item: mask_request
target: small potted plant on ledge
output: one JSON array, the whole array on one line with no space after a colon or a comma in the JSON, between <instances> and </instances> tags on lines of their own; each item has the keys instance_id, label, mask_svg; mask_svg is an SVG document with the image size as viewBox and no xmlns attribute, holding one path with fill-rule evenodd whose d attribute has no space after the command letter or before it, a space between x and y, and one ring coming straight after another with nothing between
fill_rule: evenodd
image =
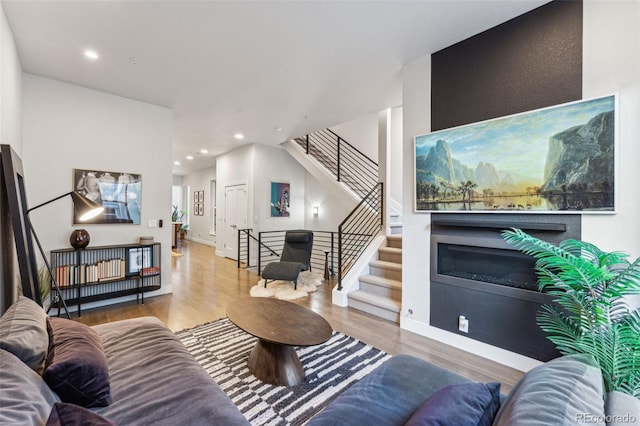
<instances>
[{"instance_id":1,"label":"small potted plant on ledge","mask_svg":"<svg viewBox=\"0 0 640 426\"><path fill-rule=\"evenodd\" d=\"M630 307L631 297L640 294L640 258L629 263L627 254L620 252L604 252L594 245L584 241L566 240L557 246L532 236L519 229L503 231L503 238L522 252L535 257L539 289L554 297L555 305L544 305L537 317L538 324L562 354L588 353L593 356L601 368L606 392L620 391L640 399L640 307Z\"/></svg>"},{"instance_id":2,"label":"small potted plant on ledge","mask_svg":"<svg viewBox=\"0 0 640 426\"><path fill-rule=\"evenodd\" d=\"M180 239L184 240L187 234L189 229L189 225L185 224L182 224L180 228Z\"/></svg>"},{"instance_id":3,"label":"small potted plant on ledge","mask_svg":"<svg viewBox=\"0 0 640 426\"><path fill-rule=\"evenodd\" d=\"M172 222L180 222L186 212L186 210L184 210L180 211L176 205L173 205L172 218Z\"/></svg>"}]
</instances>

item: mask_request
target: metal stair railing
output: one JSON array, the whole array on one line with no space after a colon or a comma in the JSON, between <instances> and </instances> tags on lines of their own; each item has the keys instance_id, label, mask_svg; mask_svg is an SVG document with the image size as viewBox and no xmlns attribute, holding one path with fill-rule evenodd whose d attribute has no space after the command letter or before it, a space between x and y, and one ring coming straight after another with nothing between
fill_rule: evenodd
<instances>
[{"instance_id":1,"label":"metal stair railing","mask_svg":"<svg viewBox=\"0 0 640 426\"><path fill-rule=\"evenodd\" d=\"M329 129L324 129L293 140L315 159L340 182L346 186L362 199L339 226L336 242L335 232L314 231L314 241L311 260L312 269L323 270L326 264L332 276L338 272L338 290L342 290L342 280L364 252L366 248L381 231L384 223L383 208L383 183L378 181L378 167L377 163ZM268 231L259 233L258 242L258 274L261 274L263 267L269 262L278 260L284 244L285 231ZM249 240L247 240L247 258L249 258ZM240 233L238 246L240 251ZM337 261L337 268L333 267Z\"/></svg>"},{"instance_id":2,"label":"metal stair railing","mask_svg":"<svg viewBox=\"0 0 640 426\"><path fill-rule=\"evenodd\" d=\"M237 267L241 268L243 264L245 268L256 266L250 264L251 258L251 251L256 245L260 246L260 241L252 234L253 230L251 227L246 229L238 229L237 238L238 238L237 243L238 250L237 255ZM263 247L268 251L270 251L272 255L279 255L268 247Z\"/></svg>"},{"instance_id":3,"label":"metal stair railing","mask_svg":"<svg viewBox=\"0 0 640 426\"><path fill-rule=\"evenodd\" d=\"M383 212L383 182L378 182L363 198L357 206L348 215L339 226L338 233L338 291L342 290L342 280L351 269L363 253L367 247L383 228L384 221Z\"/></svg>"},{"instance_id":4,"label":"metal stair railing","mask_svg":"<svg viewBox=\"0 0 640 426\"><path fill-rule=\"evenodd\" d=\"M312 156L330 172L337 180L345 185L360 197L364 197L378 180L378 164L348 142L329 129L324 129L305 136L293 139L305 150L307 155Z\"/></svg>"},{"instance_id":5,"label":"metal stair railing","mask_svg":"<svg viewBox=\"0 0 640 426\"><path fill-rule=\"evenodd\" d=\"M334 266L337 262L337 243L336 232L324 231L317 231L313 230L314 235L311 258L310 262L312 271L325 271L325 260L329 270L330 276L334 275L335 268ZM280 230L278 231L265 231L258 234L258 242L259 250L257 270L259 275L267 263L274 261L278 261L282 252L286 230Z\"/></svg>"},{"instance_id":6,"label":"metal stair railing","mask_svg":"<svg viewBox=\"0 0 640 426\"><path fill-rule=\"evenodd\" d=\"M243 267L242 265L247 268L252 266L250 263L251 258L250 253L252 240L257 241L252 234L252 228L245 229L237 229L237 267L239 268Z\"/></svg>"}]
</instances>

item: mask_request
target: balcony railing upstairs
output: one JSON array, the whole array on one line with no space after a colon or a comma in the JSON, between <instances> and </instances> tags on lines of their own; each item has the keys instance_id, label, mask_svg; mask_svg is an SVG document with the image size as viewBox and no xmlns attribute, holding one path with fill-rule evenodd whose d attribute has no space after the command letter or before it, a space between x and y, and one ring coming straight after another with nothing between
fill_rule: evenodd
<instances>
[{"instance_id":1,"label":"balcony railing upstairs","mask_svg":"<svg viewBox=\"0 0 640 426\"><path fill-rule=\"evenodd\" d=\"M306 154L314 158L340 182L344 184L362 199L378 181L378 164L359 150L329 129L325 129L294 139L305 150Z\"/></svg>"},{"instance_id":2,"label":"balcony railing upstairs","mask_svg":"<svg viewBox=\"0 0 640 426\"><path fill-rule=\"evenodd\" d=\"M362 200L344 220L339 226L338 235L338 257L339 261L338 274L338 290L342 290L342 280L355 264L367 247L383 228L383 183L379 182L364 196Z\"/></svg>"}]
</instances>

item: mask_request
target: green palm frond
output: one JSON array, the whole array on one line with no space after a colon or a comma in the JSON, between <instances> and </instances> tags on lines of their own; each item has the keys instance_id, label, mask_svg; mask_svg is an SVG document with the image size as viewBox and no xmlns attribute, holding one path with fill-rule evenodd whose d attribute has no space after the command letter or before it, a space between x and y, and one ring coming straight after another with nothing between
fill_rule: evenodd
<instances>
[{"instance_id":1,"label":"green palm frond","mask_svg":"<svg viewBox=\"0 0 640 426\"><path fill-rule=\"evenodd\" d=\"M628 254L621 252L605 252L591 243L575 240L565 240L557 246L534 237L516 228L502 232L504 239L522 252L535 258L539 289L551 296L555 305L544 305L537 317L538 324L562 354L589 353L596 359L601 369L606 392L616 390L640 397L640 309L630 310L625 297L640 294L640 257L631 263L627 260Z\"/></svg>"},{"instance_id":2,"label":"green palm frond","mask_svg":"<svg viewBox=\"0 0 640 426\"><path fill-rule=\"evenodd\" d=\"M584 334L579 325L575 322L563 315L557 307L549 305L544 305L537 316L537 321L542 330L549 334L548 339L555 344L558 351L564 354L569 354L582 353L573 343Z\"/></svg>"},{"instance_id":3,"label":"green palm frond","mask_svg":"<svg viewBox=\"0 0 640 426\"><path fill-rule=\"evenodd\" d=\"M617 273L603 292L602 296L608 298L619 297L623 295L629 295L640 294L640 257L632 263L627 263L624 268L615 268Z\"/></svg>"},{"instance_id":4,"label":"green palm frond","mask_svg":"<svg viewBox=\"0 0 640 426\"><path fill-rule=\"evenodd\" d=\"M564 286L569 286L582 291L585 287L592 289L604 280L613 278L607 268L580 256L582 252L582 242L574 240L567 240L557 246L534 237L516 228L510 231L504 231L502 234L506 242L512 244L519 250L535 258L536 262L536 271L542 279L539 283L542 291L547 285L557 285L559 280ZM594 250L587 247L587 252Z\"/></svg>"}]
</instances>

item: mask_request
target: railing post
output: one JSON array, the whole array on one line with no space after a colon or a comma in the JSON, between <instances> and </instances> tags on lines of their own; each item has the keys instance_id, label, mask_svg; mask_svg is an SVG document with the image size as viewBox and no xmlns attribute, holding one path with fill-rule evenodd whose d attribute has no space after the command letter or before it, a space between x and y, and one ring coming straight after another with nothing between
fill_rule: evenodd
<instances>
[{"instance_id":1,"label":"railing post","mask_svg":"<svg viewBox=\"0 0 640 426\"><path fill-rule=\"evenodd\" d=\"M306 137L306 153L308 156L309 152L309 134L307 134Z\"/></svg>"},{"instance_id":2,"label":"railing post","mask_svg":"<svg viewBox=\"0 0 640 426\"><path fill-rule=\"evenodd\" d=\"M380 188L379 194L380 200L380 213L381 225L381 229L384 229L385 224L384 219L385 219L384 214L385 210L384 209L384 184L383 182L379 182Z\"/></svg>"},{"instance_id":3,"label":"railing post","mask_svg":"<svg viewBox=\"0 0 640 426\"><path fill-rule=\"evenodd\" d=\"M343 260L342 253L342 228L340 225L338 232L338 259L339 263L338 268L338 288L337 286L338 291L342 291L342 258Z\"/></svg>"},{"instance_id":4,"label":"railing post","mask_svg":"<svg viewBox=\"0 0 640 426\"><path fill-rule=\"evenodd\" d=\"M237 233L237 267L240 268L241 260L241 232L238 228Z\"/></svg>"},{"instance_id":5,"label":"railing post","mask_svg":"<svg viewBox=\"0 0 640 426\"><path fill-rule=\"evenodd\" d=\"M246 240L247 252L247 267L250 267L250 231L248 231L246 232L246 236L247 242Z\"/></svg>"},{"instance_id":6,"label":"railing post","mask_svg":"<svg viewBox=\"0 0 640 426\"><path fill-rule=\"evenodd\" d=\"M337 181L340 182L341 166L341 139L339 136L337 139Z\"/></svg>"},{"instance_id":7,"label":"railing post","mask_svg":"<svg viewBox=\"0 0 640 426\"><path fill-rule=\"evenodd\" d=\"M331 275L334 276L335 276L335 269L334 265L335 253L334 246L335 248L334 234L336 233L332 232L331 233Z\"/></svg>"},{"instance_id":8,"label":"railing post","mask_svg":"<svg viewBox=\"0 0 640 426\"><path fill-rule=\"evenodd\" d=\"M262 240L262 232L258 232L258 239L257 266L257 272L259 276L261 273L261 260Z\"/></svg>"}]
</instances>

